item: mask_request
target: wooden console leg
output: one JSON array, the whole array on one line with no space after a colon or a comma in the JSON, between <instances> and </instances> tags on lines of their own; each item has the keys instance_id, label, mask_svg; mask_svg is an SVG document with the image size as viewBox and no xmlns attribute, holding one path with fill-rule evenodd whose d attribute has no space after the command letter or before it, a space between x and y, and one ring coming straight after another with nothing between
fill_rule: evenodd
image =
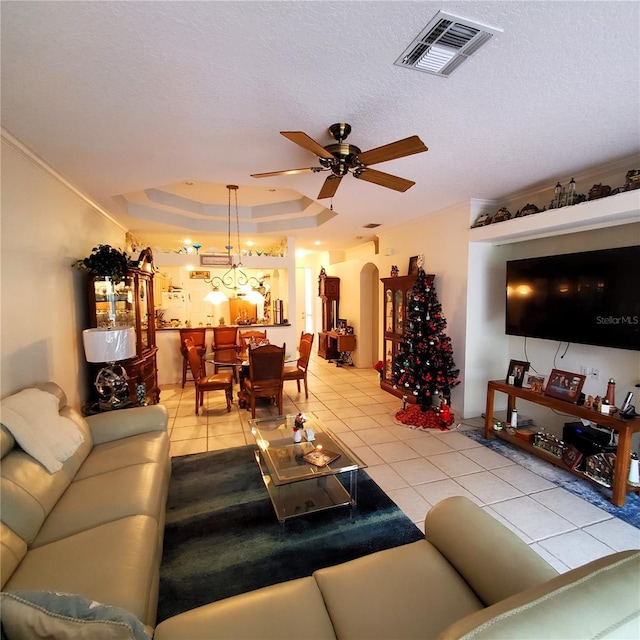
<instances>
[{"instance_id":1,"label":"wooden console leg","mask_svg":"<svg viewBox=\"0 0 640 640\"><path fill-rule=\"evenodd\" d=\"M494 396L495 390L488 384L487 391L486 403L485 416L485 431L484 436L487 440L491 437L493 429L493 418Z\"/></svg>"},{"instance_id":2,"label":"wooden console leg","mask_svg":"<svg viewBox=\"0 0 640 640\"><path fill-rule=\"evenodd\" d=\"M614 470L612 488L612 503L617 506L621 507L625 504L630 463L632 432L628 429L623 429L619 431L619 437Z\"/></svg>"}]
</instances>

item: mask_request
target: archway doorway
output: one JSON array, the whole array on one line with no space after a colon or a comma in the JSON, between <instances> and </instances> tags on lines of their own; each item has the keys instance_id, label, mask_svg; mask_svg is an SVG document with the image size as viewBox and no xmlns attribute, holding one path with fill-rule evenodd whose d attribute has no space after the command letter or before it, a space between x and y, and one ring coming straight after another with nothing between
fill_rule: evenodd
<instances>
[{"instance_id":1,"label":"archway doorway","mask_svg":"<svg viewBox=\"0 0 640 640\"><path fill-rule=\"evenodd\" d=\"M380 286L379 271L376 265L372 263L366 263L360 271L360 326L358 330L358 368L372 368L376 362L380 359L379 355L381 347L380 332L380 315L379 308Z\"/></svg>"}]
</instances>

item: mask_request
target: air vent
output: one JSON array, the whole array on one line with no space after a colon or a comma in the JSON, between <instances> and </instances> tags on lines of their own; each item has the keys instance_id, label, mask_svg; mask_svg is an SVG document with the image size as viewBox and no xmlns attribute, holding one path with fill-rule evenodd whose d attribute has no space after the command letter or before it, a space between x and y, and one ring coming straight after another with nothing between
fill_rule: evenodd
<instances>
[{"instance_id":1,"label":"air vent","mask_svg":"<svg viewBox=\"0 0 640 640\"><path fill-rule=\"evenodd\" d=\"M495 35L502 32L500 28L491 27L439 11L403 53L394 64L398 66L447 77L459 66Z\"/></svg>"},{"instance_id":2,"label":"air vent","mask_svg":"<svg viewBox=\"0 0 640 640\"><path fill-rule=\"evenodd\" d=\"M381 223L371 223L364 225L364 227L362 228L371 229L376 228L382 225L379 224Z\"/></svg>"}]
</instances>

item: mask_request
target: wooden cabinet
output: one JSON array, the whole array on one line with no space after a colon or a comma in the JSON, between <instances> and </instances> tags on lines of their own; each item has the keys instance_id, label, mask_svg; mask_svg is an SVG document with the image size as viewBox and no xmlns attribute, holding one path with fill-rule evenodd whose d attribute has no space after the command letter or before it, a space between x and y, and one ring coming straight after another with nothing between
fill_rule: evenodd
<instances>
[{"instance_id":1,"label":"wooden cabinet","mask_svg":"<svg viewBox=\"0 0 640 640\"><path fill-rule=\"evenodd\" d=\"M588 475L577 470L573 470L564 463L562 459L551 454L514 435L510 435L505 431L494 431L493 424L494 395L496 391L507 394L508 398L507 416L516 406L516 399L522 399L548 408L557 412L585 419L613 430L619 435L613 479L611 502L617 506L624 506L627 491L632 439L633 434L640 432L640 418L624 419L616 415L605 415L588 408L550 397L545 394L507 384L501 381L489 381L487 389L484 436L488 439L494 435L586 480L593 481Z\"/></svg>"},{"instance_id":2,"label":"wooden cabinet","mask_svg":"<svg viewBox=\"0 0 640 640\"><path fill-rule=\"evenodd\" d=\"M107 277L95 277L90 279L88 290L90 328L101 327L133 327L136 335L136 356L120 363L127 371L131 401L136 403L136 386L140 381L146 386L147 402L158 403L160 394L158 385L154 309L154 283L153 260L151 250L145 250L141 254L136 267L129 268L123 281L115 284ZM90 364L91 389L95 391L93 384L96 376L103 364Z\"/></svg>"},{"instance_id":3,"label":"wooden cabinet","mask_svg":"<svg viewBox=\"0 0 640 640\"><path fill-rule=\"evenodd\" d=\"M405 325L407 318L407 307L410 301L413 287L417 278L412 275L410 276L390 277L381 279L384 288L383 299L383 325L384 345L383 360L384 364L380 384L382 389L398 397L402 398L404 394L403 390L394 388L392 376L392 365L403 344ZM407 398L409 403L414 403L414 396L410 393ZM433 283L434 275L429 274L427 278L429 283Z\"/></svg>"},{"instance_id":4,"label":"wooden cabinet","mask_svg":"<svg viewBox=\"0 0 640 640\"><path fill-rule=\"evenodd\" d=\"M330 341L327 334L336 328L339 315L340 281L339 277L332 277L321 275L318 282L318 294L321 299L322 305L322 329L319 333L318 348L318 355L323 358L330 360L338 358L339 354L337 350L335 341Z\"/></svg>"}]
</instances>

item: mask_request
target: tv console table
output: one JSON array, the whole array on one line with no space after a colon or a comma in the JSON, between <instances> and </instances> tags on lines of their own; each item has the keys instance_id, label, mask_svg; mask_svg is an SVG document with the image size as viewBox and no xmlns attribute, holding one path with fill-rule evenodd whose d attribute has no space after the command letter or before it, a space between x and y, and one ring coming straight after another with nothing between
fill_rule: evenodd
<instances>
[{"instance_id":1,"label":"tv console table","mask_svg":"<svg viewBox=\"0 0 640 640\"><path fill-rule=\"evenodd\" d=\"M612 486L611 502L617 506L624 506L627 491L636 487L628 485L632 435L640 431L640 418L624 419L615 414L609 415L599 413L591 409L547 396L545 394L507 384L501 381L489 381L487 389L484 436L488 439L493 435L527 451L579 477L592 481L590 477L580 471L571 469L559 458L516 436L511 436L505 430L497 431L493 429L494 396L496 391L507 394L508 398L507 416L515 408L517 398L524 400L593 422L613 430L618 433L618 441Z\"/></svg>"}]
</instances>

